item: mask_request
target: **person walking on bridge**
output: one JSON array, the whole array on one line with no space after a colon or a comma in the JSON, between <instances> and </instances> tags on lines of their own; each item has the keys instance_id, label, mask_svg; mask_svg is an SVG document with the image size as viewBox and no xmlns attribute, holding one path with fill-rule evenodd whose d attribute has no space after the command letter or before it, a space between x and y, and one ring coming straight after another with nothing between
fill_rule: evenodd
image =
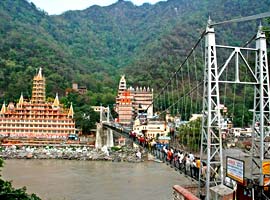
<instances>
[{"instance_id":1,"label":"person walking on bridge","mask_svg":"<svg viewBox=\"0 0 270 200\"><path fill-rule=\"evenodd\" d=\"M167 152L167 161L170 165L172 162L173 158L173 154L172 149L169 149Z\"/></svg>"},{"instance_id":2,"label":"person walking on bridge","mask_svg":"<svg viewBox=\"0 0 270 200\"><path fill-rule=\"evenodd\" d=\"M138 138L139 142L140 145L144 147L145 147L145 139L143 135Z\"/></svg>"},{"instance_id":3,"label":"person walking on bridge","mask_svg":"<svg viewBox=\"0 0 270 200\"><path fill-rule=\"evenodd\" d=\"M183 151L182 151L178 153L179 165L179 170L182 170L184 166L184 155Z\"/></svg>"}]
</instances>

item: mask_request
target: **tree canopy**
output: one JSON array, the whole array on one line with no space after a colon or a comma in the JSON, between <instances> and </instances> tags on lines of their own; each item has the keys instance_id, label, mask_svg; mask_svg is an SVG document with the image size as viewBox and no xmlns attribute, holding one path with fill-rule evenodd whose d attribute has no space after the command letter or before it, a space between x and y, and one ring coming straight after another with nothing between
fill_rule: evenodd
<instances>
[{"instance_id":1,"label":"tree canopy","mask_svg":"<svg viewBox=\"0 0 270 200\"><path fill-rule=\"evenodd\" d=\"M72 81L85 86L90 91L85 98L89 99L85 102L89 105L112 105L115 101L117 86L121 75L126 74L129 84L135 86L148 86L158 93L159 88L165 83L173 72L177 69L200 34L205 27L209 14L214 21L221 21L260 13L268 11L269 4L268 0L255 1L251 0L234 1L212 0L170 0L152 5L147 3L137 7L129 1L120 1L107 7L93 6L81 11L69 11L62 14L51 16L26 0L1 0L0 6L0 102L16 101L22 92L26 98L30 98L31 92L31 80L37 68L42 67L46 76L47 88L46 92L48 97L52 97L58 92L60 97L65 96L65 90L71 87ZM217 40L230 45L241 45L250 39L256 32L258 24L256 21L226 25L217 27Z\"/></svg>"}]
</instances>

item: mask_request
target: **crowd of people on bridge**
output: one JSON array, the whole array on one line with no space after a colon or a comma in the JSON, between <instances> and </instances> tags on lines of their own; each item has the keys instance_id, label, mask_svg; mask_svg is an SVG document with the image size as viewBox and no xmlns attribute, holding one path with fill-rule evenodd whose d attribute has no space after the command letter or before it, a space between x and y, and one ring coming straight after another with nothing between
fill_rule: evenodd
<instances>
[{"instance_id":1,"label":"crowd of people on bridge","mask_svg":"<svg viewBox=\"0 0 270 200\"><path fill-rule=\"evenodd\" d=\"M169 165L176 168L187 175L197 180L199 179L199 170L201 166L201 162L200 159L191 152L187 152L183 150L177 149L169 146L169 143L161 142L160 141L153 138L148 138L143 135L138 135L133 131L129 132L129 137L135 141L139 143L139 145L143 147L143 148L147 148L152 154L156 156L156 158L163 162L165 162ZM203 177L205 177L206 171L206 163L202 162L202 166L201 175Z\"/></svg>"},{"instance_id":2,"label":"crowd of people on bridge","mask_svg":"<svg viewBox=\"0 0 270 200\"><path fill-rule=\"evenodd\" d=\"M172 166L178 169L193 178L197 180L199 179L199 170L201 166L201 162L199 158L194 156L195 155L191 152L186 152L182 150L175 149L166 145L156 145L156 147L153 147L152 151L155 156ZM202 162L202 169L201 174L204 178L206 171L206 163Z\"/></svg>"}]
</instances>

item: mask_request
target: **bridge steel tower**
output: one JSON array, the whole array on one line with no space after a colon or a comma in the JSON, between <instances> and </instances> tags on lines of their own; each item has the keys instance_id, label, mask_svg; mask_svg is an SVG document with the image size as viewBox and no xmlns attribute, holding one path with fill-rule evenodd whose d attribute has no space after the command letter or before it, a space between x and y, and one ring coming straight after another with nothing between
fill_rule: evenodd
<instances>
[{"instance_id":1,"label":"bridge steel tower","mask_svg":"<svg viewBox=\"0 0 270 200\"><path fill-rule=\"evenodd\" d=\"M201 169L203 164L202 163L206 163L207 167L205 177L201 176L202 169L200 171L200 175L199 186L205 183L206 191L206 199L209 199L210 187L222 183L223 179L222 147L222 140L220 130L220 121L221 117L220 108L219 84L216 52L216 48L215 35L214 28L210 26L210 21L209 19L205 34L205 60L204 83L203 108L202 130L200 159L201 158Z\"/></svg>"},{"instance_id":2,"label":"bridge steel tower","mask_svg":"<svg viewBox=\"0 0 270 200\"><path fill-rule=\"evenodd\" d=\"M202 132L201 141L201 150L200 154L201 160L201 165L199 185L200 187L205 182L206 194L206 199L210 199L210 187L216 185L223 184L223 167L222 144L221 131L220 133L221 121L219 87L219 82L228 83L233 83L250 84L254 85L253 130L252 155L252 161L251 178L254 184L263 187L265 178L270 178L270 172L264 170L264 164L268 164L270 161L270 152L269 154L270 143L268 140L270 137L270 100L269 77L266 42L265 34L260 25L256 39L256 48L233 47L229 47L221 45L216 45L215 40L215 32L210 20L209 19L205 34L205 61L204 84L203 107ZM220 70L217 64L216 49L217 47L222 48L233 49L232 53ZM233 57L235 55L235 80L231 81L224 80L220 80L221 75ZM243 61L253 77L253 81L247 82L240 80L240 72L239 56ZM241 50L252 51L256 51L255 71L253 71L241 52ZM203 162L207 165L205 177L201 177Z\"/></svg>"},{"instance_id":3,"label":"bridge steel tower","mask_svg":"<svg viewBox=\"0 0 270 200\"><path fill-rule=\"evenodd\" d=\"M252 161L252 170L251 174L253 181L262 187L264 184L264 178L266 177L270 178L270 170L268 173L264 171L263 165L266 160L270 161L270 157L269 152L267 152L266 138L270 138L270 103L269 76L267 54L267 50L265 33L262 30L261 24L257 33L256 40L256 60L255 73L258 80L259 84L255 85L254 98L253 123L253 127L254 131L253 133L252 152L253 156ZM269 141L267 145L270 145Z\"/></svg>"}]
</instances>

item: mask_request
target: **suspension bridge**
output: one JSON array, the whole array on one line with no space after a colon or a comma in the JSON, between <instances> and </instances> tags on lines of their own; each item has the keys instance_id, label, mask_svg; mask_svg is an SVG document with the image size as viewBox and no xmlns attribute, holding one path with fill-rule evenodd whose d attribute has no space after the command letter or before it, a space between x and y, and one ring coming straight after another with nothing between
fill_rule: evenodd
<instances>
[{"instance_id":1,"label":"suspension bridge","mask_svg":"<svg viewBox=\"0 0 270 200\"><path fill-rule=\"evenodd\" d=\"M248 179L249 184L253 192L253 199L270 199L269 194L265 190L266 182L270 180L270 103L269 78L266 37L262 26L259 25L257 33L251 36L249 41L242 46L233 46L216 43L216 33L214 27L229 23L241 22L269 17L270 12L257 15L216 23L209 20L205 29L182 63L165 84L157 93L154 98L151 105L154 109L154 114L153 118L166 119L167 114L182 121L188 121L193 114L200 114L202 120L201 125L200 138L191 142L197 143L200 154L201 167L200 168L198 185L200 191L203 187L205 190L206 199L211 199L210 189L216 186L224 184L225 172L225 167L223 149L223 142L222 138L225 128L229 123L236 124L241 127L252 127L251 166L241 166L243 171L246 167L250 167L250 174L245 174ZM103 121L101 115L101 121L108 128L119 128L112 124L108 114L107 120ZM203 166L202 163L206 163L206 176L201 176ZM128 130L120 129L127 136Z\"/></svg>"}]
</instances>

